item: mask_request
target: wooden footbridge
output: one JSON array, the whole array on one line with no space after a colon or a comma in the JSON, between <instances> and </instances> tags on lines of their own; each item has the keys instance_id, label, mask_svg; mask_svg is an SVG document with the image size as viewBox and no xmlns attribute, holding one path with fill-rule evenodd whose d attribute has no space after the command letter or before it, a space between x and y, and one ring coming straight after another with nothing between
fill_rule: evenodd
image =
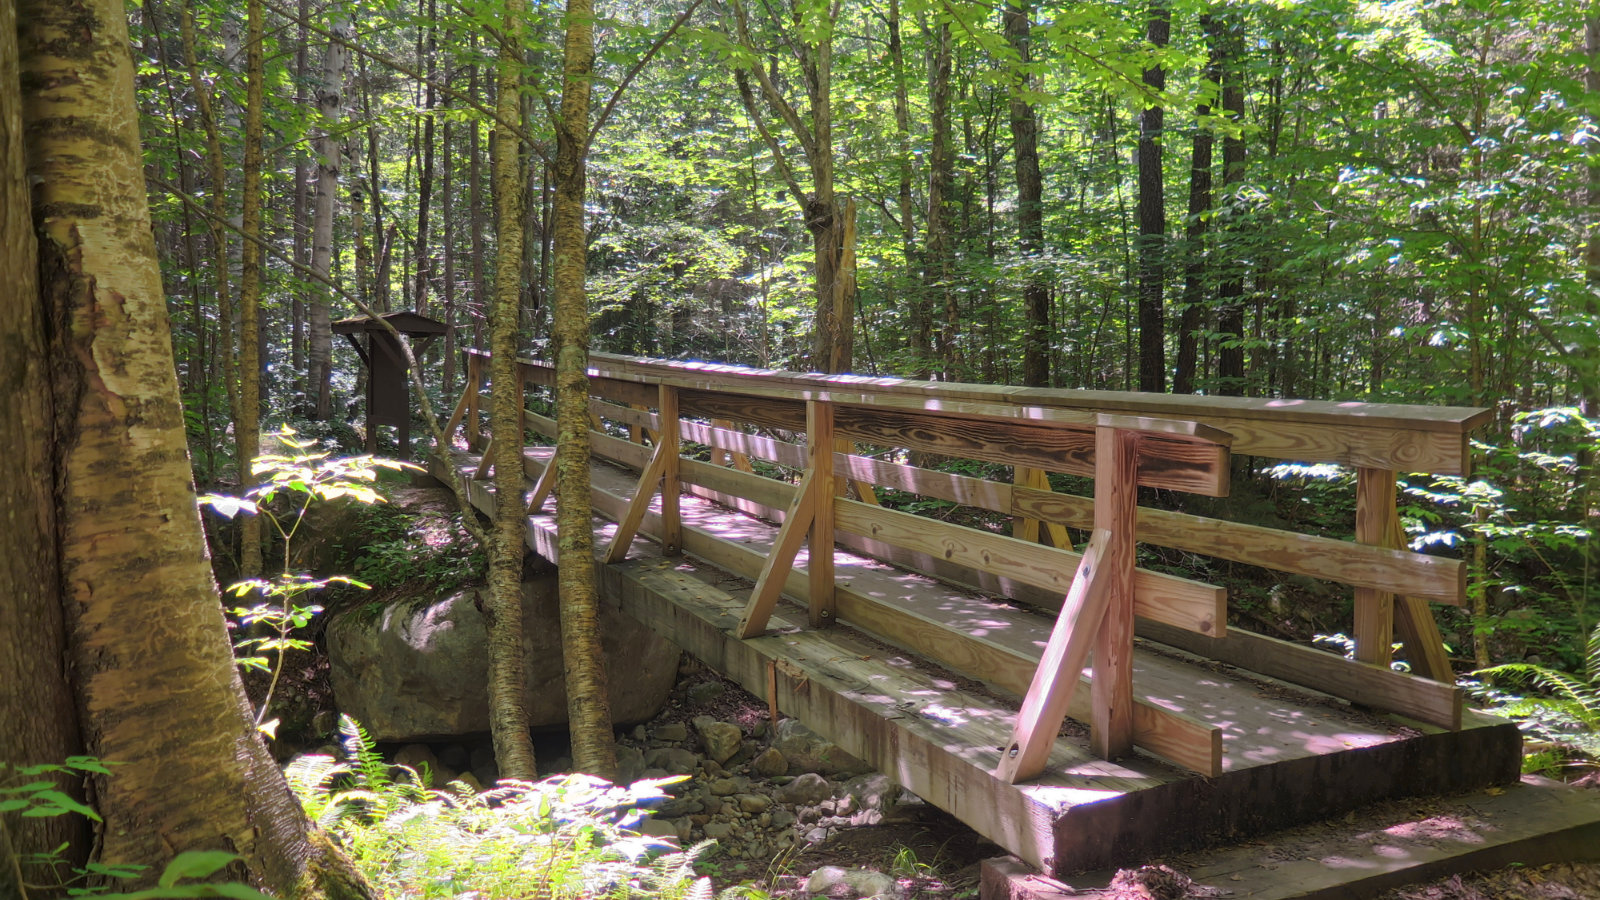
<instances>
[{"instance_id":1,"label":"wooden footbridge","mask_svg":"<svg viewBox=\"0 0 1600 900\"><path fill-rule=\"evenodd\" d=\"M1098 868L1317 819L1387 798L1455 791L1518 779L1521 740L1512 724L1464 710L1429 605L1462 603L1466 579L1461 562L1404 550L1396 510L1396 472L1465 473L1468 434L1489 412L1473 409L1050 390L767 371L595 355L590 377L598 570L605 599L1047 874ZM1139 506L1140 489L1225 496L1233 455L1354 466L1359 481L1348 541ZM1140 564L1190 554L1353 587L1355 661L1229 626L1226 590ZM494 503L479 409L487 359L469 355L469 385L446 431L465 427L465 447L434 463L466 474L474 504L488 512ZM555 560L549 446L525 448L529 548ZM545 390L554 380L547 364L521 363L524 390ZM1050 490L1049 472L1081 477L1089 497ZM528 409L525 430L553 437L554 421ZM996 515L1013 518L1010 536L982 527ZM1413 675L1389 668L1397 638Z\"/></svg>"}]
</instances>

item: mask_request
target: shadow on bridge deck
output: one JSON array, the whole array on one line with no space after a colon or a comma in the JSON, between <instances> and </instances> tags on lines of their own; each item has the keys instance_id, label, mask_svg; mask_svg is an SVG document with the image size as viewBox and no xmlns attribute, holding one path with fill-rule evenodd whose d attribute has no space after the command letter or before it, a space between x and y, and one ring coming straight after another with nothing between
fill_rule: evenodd
<instances>
[{"instance_id":1,"label":"shadow on bridge deck","mask_svg":"<svg viewBox=\"0 0 1600 900\"><path fill-rule=\"evenodd\" d=\"M1221 772L1208 778L1139 752L1110 763L1090 753L1087 729L1068 723L1053 743L1044 775L1016 785L994 775L1017 716L1017 703L1051 633L1051 617L838 548L834 557L840 624L811 629L802 604L781 603L764 634L744 641L735 636L756 574L773 546L777 525L685 493L679 500L685 554L665 557L652 539L661 529L658 499L623 563L598 564L604 599L825 736L1036 867L1055 874L1111 866L1326 817L1383 799L1454 791L1517 780L1521 739L1511 723L1469 712L1454 732L1361 709L1335 698L1141 639L1133 663L1136 698L1221 729ZM596 461L593 472L597 544L603 548L636 488L637 474ZM489 513L494 502L492 485L472 478L481 457L457 453L452 462L468 481L475 507ZM556 529L549 514L528 517L528 547L554 562ZM542 471L552 449L532 447L524 453L530 476ZM786 595L803 598L805 572L790 573Z\"/></svg>"}]
</instances>

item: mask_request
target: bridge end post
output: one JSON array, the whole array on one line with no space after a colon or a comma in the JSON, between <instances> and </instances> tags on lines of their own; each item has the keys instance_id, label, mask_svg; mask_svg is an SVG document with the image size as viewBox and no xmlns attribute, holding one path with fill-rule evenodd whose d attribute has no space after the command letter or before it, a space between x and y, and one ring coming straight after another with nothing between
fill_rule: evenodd
<instances>
[{"instance_id":1,"label":"bridge end post","mask_svg":"<svg viewBox=\"0 0 1600 900\"><path fill-rule=\"evenodd\" d=\"M811 523L808 540L809 616L811 627L824 627L836 621L836 605L833 551L834 539L835 494L833 457L835 441L834 407L830 401L810 400L806 403L807 419L807 468L814 485L816 507Z\"/></svg>"}]
</instances>

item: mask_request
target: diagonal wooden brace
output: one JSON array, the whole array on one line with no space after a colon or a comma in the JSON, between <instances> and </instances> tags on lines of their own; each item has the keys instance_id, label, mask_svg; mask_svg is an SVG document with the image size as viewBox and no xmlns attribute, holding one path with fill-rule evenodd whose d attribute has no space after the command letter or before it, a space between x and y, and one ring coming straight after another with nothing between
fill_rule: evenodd
<instances>
[{"instance_id":1,"label":"diagonal wooden brace","mask_svg":"<svg viewBox=\"0 0 1600 900\"><path fill-rule=\"evenodd\" d=\"M636 535L656 494L668 461L668 454L676 458L676 447L658 443L638 483L635 493L618 525L603 561L608 564L622 561L625 557L633 539Z\"/></svg>"},{"instance_id":2,"label":"diagonal wooden brace","mask_svg":"<svg viewBox=\"0 0 1600 900\"><path fill-rule=\"evenodd\" d=\"M537 479L526 510L526 515L533 515L539 512L550 495L554 486L555 478L555 460L553 455L546 463Z\"/></svg>"},{"instance_id":3,"label":"diagonal wooden brace","mask_svg":"<svg viewBox=\"0 0 1600 900\"><path fill-rule=\"evenodd\" d=\"M1010 784L1033 778L1045 770L1048 757L1077 687L1108 603L1107 580L1101 576L1101 558L1112 539L1110 530L1096 529L1091 536L1024 701L1015 726L995 775Z\"/></svg>"},{"instance_id":4,"label":"diagonal wooden brace","mask_svg":"<svg viewBox=\"0 0 1600 900\"><path fill-rule=\"evenodd\" d=\"M802 542L806 539L817 509L816 479L809 470L803 478L788 509L772 551L764 563L737 631L737 636L742 639L756 636L764 630L776 605Z\"/></svg>"}]
</instances>

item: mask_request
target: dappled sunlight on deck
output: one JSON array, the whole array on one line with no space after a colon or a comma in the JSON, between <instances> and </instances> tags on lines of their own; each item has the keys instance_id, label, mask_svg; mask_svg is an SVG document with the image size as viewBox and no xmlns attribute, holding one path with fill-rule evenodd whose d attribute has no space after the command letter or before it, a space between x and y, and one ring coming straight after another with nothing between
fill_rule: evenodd
<instances>
[{"instance_id":1,"label":"dappled sunlight on deck","mask_svg":"<svg viewBox=\"0 0 1600 900\"><path fill-rule=\"evenodd\" d=\"M1384 797L1415 783L1437 791L1515 774L1515 728L1462 714L1460 690L1229 628L1222 588L1140 567L1134 540L1356 586L1358 646L1388 652L1391 634L1371 617L1379 590L1393 582L1431 602L1459 602L1461 565L1374 545L1383 537L1363 524L1359 543L1300 536L1136 505L1136 486L1217 496L1227 493L1230 450L1283 458L1286 438L1308 460L1360 458L1367 484L1382 486L1380 465L1459 469L1459 437L1477 412L1430 420L1446 439L1420 438L1405 409L1143 397L1128 407L1125 395L769 372L705 363L611 359L596 369L591 502L602 595L611 603L895 779L1034 865L1105 866L1140 852L1192 843L1195 834L1282 823ZM487 511L494 501L480 456L457 454L446 464L468 474L472 503ZM554 560L553 504L528 517L528 546ZM1051 490L1050 471L1094 478L1094 499ZM1366 522L1393 512L1393 498L1374 490L1357 497ZM538 482L553 453L542 446L524 453L529 484ZM932 456L971 459L966 475L913 465ZM476 402L470 388L451 419L478 433ZM1322 423L1340 414L1371 432L1354 436ZM905 511L879 504L883 488L914 501ZM550 436L554 422L529 410L527 427ZM523 377L545 385L549 369L523 362ZM1427 607L1393 601L1417 628ZM1011 536L970 524L1010 520ZM1442 729L1381 716L1393 709Z\"/></svg>"}]
</instances>

